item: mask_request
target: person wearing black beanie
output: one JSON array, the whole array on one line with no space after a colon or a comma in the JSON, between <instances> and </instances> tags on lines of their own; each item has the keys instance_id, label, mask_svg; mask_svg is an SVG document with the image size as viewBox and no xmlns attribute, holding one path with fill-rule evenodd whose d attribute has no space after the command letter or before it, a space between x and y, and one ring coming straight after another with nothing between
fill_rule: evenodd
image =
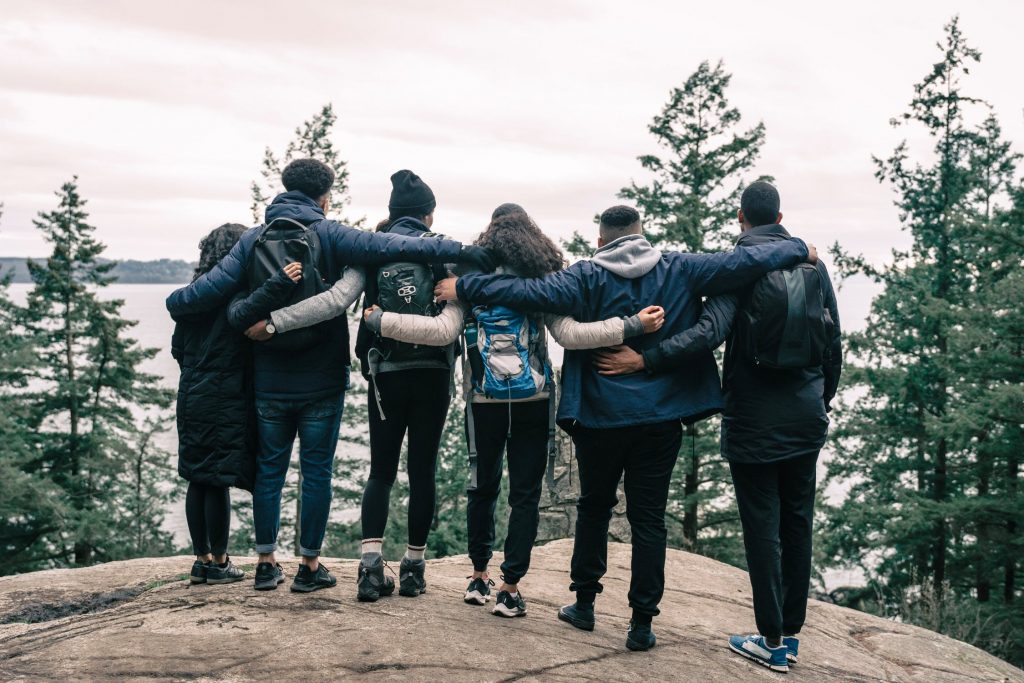
<instances>
[{"instance_id":1,"label":"person wearing black beanie","mask_svg":"<svg viewBox=\"0 0 1024 683\"><path fill-rule=\"evenodd\" d=\"M389 201L388 208L392 218L403 216L424 217L432 214L436 205L435 197L430 187L416 174L409 170L399 170L391 176L392 190Z\"/></svg>"}]
</instances>

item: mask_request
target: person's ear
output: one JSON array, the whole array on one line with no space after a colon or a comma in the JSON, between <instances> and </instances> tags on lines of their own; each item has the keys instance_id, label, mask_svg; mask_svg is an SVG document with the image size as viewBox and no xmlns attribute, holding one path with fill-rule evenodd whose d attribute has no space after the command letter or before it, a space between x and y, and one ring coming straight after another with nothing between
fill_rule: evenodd
<instances>
[{"instance_id":1,"label":"person's ear","mask_svg":"<svg viewBox=\"0 0 1024 683\"><path fill-rule=\"evenodd\" d=\"M606 243L603 237L599 236L597 240L597 244L598 248L602 248Z\"/></svg>"},{"instance_id":2,"label":"person's ear","mask_svg":"<svg viewBox=\"0 0 1024 683\"><path fill-rule=\"evenodd\" d=\"M742 209L737 210L737 221L741 226L742 227L744 223L745 219L744 213Z\"/></svg>"},{"instance_id":3,"label":"person's ear","mask_svg":"<svg viewBox=\"0 0 1024 683\"><path fill-rule=\"evenodd\" d=\"M781 224L783 219L783 215L780 211L777 215L775 222L777 224Z\"/></svg>"},{"instance_id":4,"label":"person's ear","mask_svg":"<svg viewBox=\"0 0 1024 683\"><path fill-rule=\"evenodd\" d=\"M328 213L330 205L330 194L328 193L321 198L318 203L321 208L325 214Z\"/></svg>"},{"instance_id":5,"label":"person's ear","mask_svg":"<svg viewBox=\"0 0 1024 683\"><path fill-rule=\"evenodd\" d=\"M432 227L434 220L434 213L432 212L424 217L423 223L428 227Z\"/></svg>"}]
</instances>

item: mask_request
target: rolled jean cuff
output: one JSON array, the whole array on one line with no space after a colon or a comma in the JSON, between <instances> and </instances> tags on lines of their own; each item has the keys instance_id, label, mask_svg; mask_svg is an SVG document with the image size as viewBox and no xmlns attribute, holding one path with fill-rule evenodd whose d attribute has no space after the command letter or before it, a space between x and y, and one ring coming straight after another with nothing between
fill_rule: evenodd
<instances>
[{"instance_id":1,"label":"rolled jean cuff","mask_svg":"<svg viewBox=\"0 0 1024 683\"><path fill-rule=\"evenodd\" d=\"M276 541L275 543L263 544L256 544L255 548L256 554L270 554L276 552L277 546Z\"/></svg>"},{"instance_id":2,"label":"rolled jean cuff","mask_svg":"<svg viewBox=\"0 0 1024 683\"><path fill-rule=\"evenodd\" d=\"M321 553L320 549L316 549L314 550L305 548L300 545L299 552L300 556L305 557L319 557Z\"/></svg>"}]
</instances>

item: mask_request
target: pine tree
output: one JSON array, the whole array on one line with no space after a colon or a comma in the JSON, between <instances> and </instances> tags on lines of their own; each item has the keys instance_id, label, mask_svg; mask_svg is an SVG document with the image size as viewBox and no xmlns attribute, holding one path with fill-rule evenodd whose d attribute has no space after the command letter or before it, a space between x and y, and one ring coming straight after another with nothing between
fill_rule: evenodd
<instances>
[{"instance_id":1,"label":"pine tree","mask_svg":"<svg viewBox=\"0 0 1024 683\"><path fill-rule=\"evenodd\" d=\"M265 150L260 171L261 178L251 183L251 209L254 221L259 222L263 220L264 210L276 194L285 191L280 183L281 171L292 161L299 158L315 158L329 165L335 171L335 183L331 189L330 208L333 215L340 216L344 208L350 203L347 162L342 159L331 138L337 118L333 111L333 105L329 102L314 116L295 129L295 137L290 141L283 155L277 156L268 146ZM364 218L351 221L339 216L338 220L354 227L362 227Z\"/></svg>"},{"instance_id":2,"label":"pine tree","mask_svg":"<svg viewBox=\"0 0 1024 683\"><path fill-rule=\"evenodd\" d=\"M634 202L642 217L646 238L662 248L697 252L731 248L738 233L736 215L743 186L742 176L754 166L766 138L763 122L745 130L740 127L742 113L730 104L726 94L731 78L720 61L712 67L706 60L678 87L671 90L667 103L647 128L665 152L664 156L644 155L638 158L644 170L654 177L646 185L633 181L619 192L619 197ZM744 567L737 512L731 495L729 470L719 454L719 419L713 418L688 429L680 455L682 467L676 469L668 510L670 543ZM564 246L575 255L589 255L586 239L577 234Z\"/></svg>"},{"instance_id":3,"label":"pine tree","mask_svg":"<svg viewBox=\"0 0 1024 683\"><path fill-rule=\"evenodd\" d=\"M156 355L157 349L143 349L126 334L135 323L120 317L121 301L100 299L99 292L111 283L111 263L97 260L105 247L92 236L96 228L88 224L84 201L78 193L77 178L61 186L58 209L41 213L35 224L54 249L44 264L29 260L28 266L33 282L25 313L38 366L33 373L33 385L24 395L36 441L37 474L56 486L69 511L60 528L47 535L45 540L55 561L80 565L132 554L133 540L122 533L127 524L144 525L152 541L143 551L170 550L168 534L160 530L163 506L149 501L145 507L125 505L125 480L130 480L132 459L140 446L140 422L148 414L157 415L170 404L170 392L159 387L157 376L139 371L140 364ZM146 490L149 497L163 498L155 484Z\"/></svg>"},{"instance_id":4,"label":"pine tree","mask_svg":"<svg viewBox=\"0 0 1024 683\"><path fill-rule=\"evenodd\" d=\"M903 618L963 637L1008 657L1015 629L1005 611L988 608L992 585L1004 583L1004 604L1014 601L1021 545L1014 535L1022 518L1018 490L1021 445L1020 374L1021 333L1019 307L1023 223L1016 205L1004 206L1019 156L1012 152L991 115L979 127L968 124L967 110L983 107L985 103L964 93L962 81L981 54L966 43L955 18L945 27L941 59L917 86L908 111L893 123L921 125L934 142L934 157L926 164L912 161L909 146L902 142L888 158L876 160L878 180L893 185L903 227L912 237L909 250L893 252L893 264L877 268L834 247L842 272L866 274L885 287L873 302L866 331L849 336L852 365L844 384L855 389L856 400L840 404L835 457L829 464L829 480L851 486L843 503L828 512L828 531L823 537L828 555L842 563L859 565L882 587L889 604L903 605ZM966 634L954 630L964 616L984 626ZM929 612L915 610L913 595L932 599L915 602L935 605Z\"/></svg>"}]
</instances>

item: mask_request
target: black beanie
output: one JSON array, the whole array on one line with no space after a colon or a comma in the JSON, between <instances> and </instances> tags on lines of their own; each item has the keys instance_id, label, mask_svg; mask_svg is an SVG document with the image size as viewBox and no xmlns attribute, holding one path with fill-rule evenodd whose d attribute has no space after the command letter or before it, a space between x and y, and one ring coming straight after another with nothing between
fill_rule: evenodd
<instances>
[{"instance_id":1,"label":"black beanie","mask_svg":"<svg viewBox=\"0 0 1024 683\"><path fill-rule=\"evenodd\" d=\"M434 195L429 187L418 175L408 170L401 170L391 175L392 189L389 201L388 207L391 212L416 213L423 216L428 215L434 210L436 203Z\"/></svg>"},{"instance_id":2,"label":"black beanie","mask_svg":"<svg viewBox=\"0 0 1024 683\"><path fill-rule=\"evenodd\" d=\"M525 209L518 204L509 202L510 203L504 203L493 210L491 218L493 220L503 216L515 213L526 213Z\"/></svg>"}]
</instances>

